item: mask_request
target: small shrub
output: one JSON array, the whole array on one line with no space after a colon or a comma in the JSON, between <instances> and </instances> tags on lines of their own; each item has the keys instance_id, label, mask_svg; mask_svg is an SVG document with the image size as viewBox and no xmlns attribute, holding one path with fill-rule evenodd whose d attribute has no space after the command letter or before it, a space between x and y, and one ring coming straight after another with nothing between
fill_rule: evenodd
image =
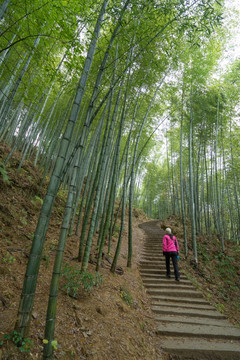
<instances>
[{"instance_id":1,"label":"small shrub","mask_svg":"<svg viewBox=\"0 0 240 360\"><path fill-rule=\"evenodd\" d=\"M209 250L206 245L201 244L197 244L198 253L201 255L202 259L204 264L208 264L211 259L210 255L209 254Z\"/></svg>"},{"instance_id":2,"label":"small shrub","mask_svg":"<svg viewBox=\"0 0 240 360\"><path fill-rule=\"evenodd\" d=\"M45 265L47 269L49 267L50 259L49 255L45 254L43 254L41 259L47 262L46 263Z\"/></svg>"},{"instance_id":3,"label":"small shrub","mask_svg":"<svg viewBox=\"0 0 240 360\"><path fill-rule=\"evenodd\" d=\"M233 301L233 306L238 310L236 311L240 311L240 299L239 298Z\"/></svg>"},{"instance_id":4,"label":"small shrub","mask_svg":"<svg viewBox=\"0 0 240 360\"><path fill-rule=\"evenodd\" d=\"M2 176L3 180L6 184L10 185L10 183L6 170L4 163L0 161L0 173Z\"/></svg>"},{"instance_id":5,"label":"small shrub","mask_svg":"<svg viewBox=\"0 0 240 360\"><path fill-rule=\"evenodd\" d=\"M120 289L120 295L124 302L131 307L135 306L134 305L133 299L131 294L130 293L126 288L122 287Z\"/></svg>"},{"instance_id":6,"label":"small shrub","mask_svg":"<svg viewBox=\"0 0 240 360\"><path fill-rule=\"evenodd\" d=\"M83 289L88 292L94 288L102 285L102 278L101 274L97 272L96 274L89 273L87 272L81 273L81 271L79 268L71 266L70 264L66 263L63 269L63 270L62 274L65 280L65 283L61 290L66 290L69 295L73 297L77 297L79 294L80 289Z\"/></svg>"},{"instance_id":7,"label":"small shrub","mask_svg":"<svg viewBox=\"0 0 240 360\"><path fill-rule=\"evenodd\" d=\"M54 251L56 248L58 241L57 239L51 239L49 246L49 249L52 251Z\"/></svg>"},{"instance_id":8,"label":"small shrub","mask_svg":"<svg viewBox=\"0 0 240 360\"><path fill-rule=\"evenodd\" d=\"M5 334L3 335L3 339L0 344L1 346L5 344L4 343L8 341L12 341L18 348L21 353L30 353L31 348L33 345L33 341L28 338L22 338L19 332L15 331L14 331L10 334Z\"/></svg>"},{"instance_id":9,"label":"small shrub","mask_svg":"<svg viewBox=\"0 0 240 360\"><path fill-rule=\"evenodd\" d=\"M17 260L12 256L13 255L8 254L2 259L4 263L9 264L11 264Z\"/></svg>"},{"instance_id":10,"label":"small shrub","mask_svg":"<svg viewBox=\"0 0 240 360\"><path fill-rule=\"evenodd\" d=\"M21 214L19 218L20 222L24 225L25 225L29 222L27 222L27 217L28 215L27 210L26 212L23 208L21 211Z\"/></svg>"},{"instance_id":11,"label":"small shrub","mask_svg":"<svg viewBox=\"0 0 240 360\"><path fill-rule=\"evenodd\" d=\"M136 211L135 210L134 215L137 219L139 217L139 213Z\"/></svg>"},{"instance_id":12,"label":"small shrub","mask_svg":"<svg viewBox=\"0 0 240 360\"><path fill-rule=\"evenodd\" d=\"M215 308L220 312L223 313L225 309L225 306L222 304L215 304Z\"/></svg>"},{"instance_id":13,"label":"small shrub","mask_svg":"<svg viewBox=\"0 0 240 360\"><path fill-rule=\"evenodd\" d=\"M25 218L20 216L20 220L23 225L26 225L27 223L26 219Z\"/></svg>"},{"instance_id":14,"label":"small shrub","mask_svg":"<svg viewBox=\"0 0 240 360\"><path fill-rule=\"evenodd\" d=\"M215 255L216 260L217 258L218 260L218 265L217 263L218 268L218 272L223 276L223 275L230 278L231 279L235 274L236 270L234 265L233 264L234 260L235 262L235 258L233 257L228 256L223 253L219 253L221 254Z\"/></svg>"},{"instance_id":15,"label":"small shrub","mask_svg":"<svg viewBox=\"0 0 240 360\"><path fill-rule=\"evenodd\" d=\"M67 198L68 191L63 189L60 189L58 192L58 197L63 200L66 200Z\"/></svg>"},{"instance_id":16,"label":"small shrub","mask_svg":"<svg viewBox=\"0 0 240 360\"><path fill-rule=\"evenodd\" d=\"M212 296L210 293L207 293L207 297L208 301L210 301Z\"/></svg>"},{"instance_id":17,"label":"small shrub","mask_svg":"<svg viewBox=\"0 0 240 360\"><path fill-rule=\"evenodd\" d=\"M31 201L34 206L38 206L38 204L42 204L41 205L43 204L43 199L38 196L35 196L33 200L31 200Z\"/></svg>"}]
</instances>

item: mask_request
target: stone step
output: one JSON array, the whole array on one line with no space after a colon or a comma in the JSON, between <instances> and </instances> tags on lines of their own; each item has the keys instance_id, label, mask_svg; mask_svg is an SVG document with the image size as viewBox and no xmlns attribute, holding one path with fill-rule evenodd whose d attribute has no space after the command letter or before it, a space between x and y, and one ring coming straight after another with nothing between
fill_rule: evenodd
<instances>
[{"instance_id":1,"label":"stone step","mask_svg":"<svg viewBox=\"0 0 240 360\"><path fill-rule=\"evenodd\" d=\"M162 248L162 244L153 244L149 245L151 244L145 245L147 244L143 245L143 250L145 250L147 252L152 252L156 250L159 251L160 254L163 255L162 250L163 246Z\"/></svg>"},{"instance_id":2,"label":"stone step","mask_svg":"<svg viewBox=\"0 0 240 360\"><path fill-rule=\"evenodd\" d=\"M149 267L153 266L157 266L162 267L160 266L165 266L165 262L162 262L158 260L147 260L147 261L144 259L140 261L140 266L142 267L147 266Z\"/></svg>"},{"instance_id":3,"label":"stone step","mask_svg":"<svg viewBox=\"0 0 240 360\"><path fill-rule=\"evenodd\" d=\"M141 269L161 269L161 268L165 270L166 271L165 265L161 264L147 263L143 263L145 264L140 264Z\"/></svg>"},{"instance_id":4,"label":"stone step","mask_svg":"<svg viewBox=\"0 0 240 360\"><path fill-rule=\"evenodd\" d=\"M161 342L161 347L165 353L178 356L181 360L219 360L240 360L240 343L233 341L228 341L218 340L214 341L197 338L184 338L174 338L174 342L172 339L166 339Z\"/></svg>"},{"instance_id":5,"label":"stone step","mask_svg":"<svg viewBox=\"0 0 240 360\"><path fill-rule=\"evenodd\" d=\"M165 260L162 260L158 258L152 258L150 259L149 257L149 259L145 257L141 257L141 258L140 262L144 263L148 263L153 261L154 262L156 261L158 263L164 265L166 264Z\"/></svg>"},{"instance_id":6,"label":"stone step","mask_svg":"<svg viewBox=\"0 0 240 360\"><path fill-rule=\"evenodd\" d=\"M153 249L150 247L145 247L143 246L142 252L148 254L154 255L158 255L162 257L163 257L163 254L162 247L158 247Z\"/></svg>"},{"instance_id":7,"label":"stone step","mask_svg":"<svg viewBox=\"0 0 240 360\"><path fill-rule=\"evenodd\" d=\"M163 257L163 255L162 246L154 247L155 248L143 246L142 251L142 253L154 255L157 255Z\"/></svg>"},{"instance_id":8,"label":"stone step","mask_svg":"<svg viewBox=\"0 0 240 360\"><path fill-rule=\"evenodd\" d=\"M143 244L142 249L145 249L152 250L153 246L155 250L155 248L158 248L159 250L161 249L162 251L162 247L163 247L161 243L152 245L153 244L145 244L147 243Z\"/></svg>"},{"instance_id":9,"label":"stone step","mask_svg":"<svg viewBox=\"0 0 240 360\"><path fill-rule=\"evenodd\" d=\"M162 264L166 265L164 264L166 264L165 258L160 258L160 254L159 256L155 258L151 257L141 256L141 260L140 261L144 263L148 263L155 262ZM172 265L172 262L171 263Z\"/></svg>"},{"instance_id":10,"label":"stone step","mask_svg":"<svg viewBox=\"0 0 240 360\"><path fill-rule=\"evenodd\" d=\"M170 279L166 277L162 278L158 277L142 276L142 280L144 284L171 284L172 282L172 278L170 278ZM192 284L189 280L181 278L181 282L180 280L181 285L192 285Z\"/></svg>"},{"instance_id":11,"label":"stone step","mask_svg":"<svg viewBox=\"0 0 240 360\"><path fill-rule=\"evenodd\" d=\"M165 261L165 257L162 255L162 251L160 252L156 252L150 253L146 251L147 252L142 252L141 254L143 258L143 256L146 257L151 260L152 259L156 259L162 261L166 262Z\"/></svg>"},{"instance_id":12,"label":"stone step","mask_svg":"<svg viewBox=\"0 0 240 360\"><path fill-rule=\"evenodd\" d=\"M159 239L153 239L148 241L144 243L144 246L159 245L163 246L162 245L162 239L161 239L157 238Z\"/></svg>"},{"instance_id":13,"label":"stone step","mask_svg":"<svg viewBox=\"0 0 240 360\"><path fill-rule=\"evenodd\" d=\"M152 311L157 314L173 315L191 317L204 318L225 319L225 317L220 313L214 310L213 311L209 310L196 309L186 308L186 309L179 307L175 307L175 308L164 306L166 307L156 306L152 306Z\"/></svg>"},{"instance_id":14,"label":"stone step","mask_svg":"<svg viewBox=\"0 0 240 360\"><path fill-rule=\"evenodd\" d=\"M233 327L222 327L211 325L205 326L207 325L202 325L198 324L196 325L192 324L172 323L166 324L159 324L157 328L157 334L165 336L168 336L199 337L216 339L240 340L240 329Z\"/></svg>"},{"instance_id":15,"label":"stone step","mask_svg":"<svg viewBox=\"0 0 240 360\"><path fill-rule=\"evenodd\" d=\"M175 282L175 278L173 274L171 277L171 278L166 277L166 271L161 271L161 270L154 272L149 271L148 273L146 269L145 268L144 272L140 272L142 279L154 279L154 278L160 282L168 282L170 283ZM180 280L179 284L186 281L188 284L189 282L188 278L184 275L180 275Z\"/></svg>"},{"instance_id":16,"label":"stone step","mask_svg":"<svg viewBox=\"0 0 240 360\"><path fill-rule=\"evenodd\" d=\"M154 238L149 239L146 241L144 241L144 245L155 244L162 244L162 238L160 237L156 237Z\"/></svg>"},{"instance_id":17,"label":"stone step","mask_svg":"<svg viewBox=\"0 0 240 360\"><path fill-rule=\"evenodd\" d=\"M158 322L165 323L182 323L189 324L212 325L222 327L220 328L227 327L232 327L232 325L229 321L224 319L206 318L190 317L178 315L156 315L154 319Z\"/></svg>"},{"instance_id":18,"label":"stone step","mask_svg":"<svg viewBox=\"0 0 240 360\"><path fill-rule=\"evenodd\" d=\"M141 257L140 263L145 264L157 263L158 264L165 264L165 261L162 261L159 257L157 258L152 258L152 257L149 259L148 259L145 257Z\"/></svg>"},{"instance_id":19,"label":"stone step","mask_svg":"<svg viewBox=\"0 0 240 360\"><path fill-rule=\"evenodd\" d=\"M165 266L166 263L165 260L161 260L158 258L153 258L149 259L145 257L141 257L140 263L152 263L150 262L161 264L159 265Z\"/></svg>"},{"instance_id":20,"label":"stone step","mask_svg":"<svg viewBox=\"0 0 240 360\"><path fill-rule=\"evenodd\" d=\"M149 252L153 253L152 252L157 250L158 251L163 255L162 250L162 246L161 244L158 244L154 245L143 245L143 250L147 251L145 252Z\"/></svg>"},{"instance_id":21,"label":"stone step","mask_svg":"<svg viewBox=\"0 0 240 360\"><path fill-rule=\"evenodd\" d=\"M142 257L147 257L151 259L152 258L156 258L164 261L165 263L165 257L163 257L162 252L163 251L155 251L151 253L146 251L141 253Z\"/></svg>"},{"instance_id":22,"label":"stone step","mask_svg":"<svg viewBox=\"0 0 240 360\"><path fill-rule=\"evenodd\" d=\"M151 248L153 246L158 246L162 248L163 244L162 239L161 240L157 239L159 240L154 240L153 242L153 240L148 242L144 242L143 245L144 247L148 247Z\"/></svg>"},{"instance_id":23,"label":"stone step","mask_svg":"<svg viewBox=\"0 0 240 360\"><path fill-rule=\"evenodd\" d=\"M162 308L166 307L175 308L191 309L206 310L216 311L216 309L211 305L207 303L201 304L186 304L183 302L178 302L177 304L173 302L169 301L168 302L156 301L156 300L152 302L152 306L161 306Z\"/></svg>"},{"instance_id":24,"label":"stone step","mask_svg":"<svg viewBox=\"0 0 240 360\"><path fill-rule=\"evenodd\" d=\"M207 304L206 300L203 298L194 298L194 299L190 297L179 297L172 296L169 294L165 295L157 295L155 296L151 295L152 302L169 302L178 304L179 303L191 304L200 304L204 305Z\"/></svg>"},{"instance_id":25,"label":"stone step","mask_svg":"<svg viewBox=\"0 0 240 360\"><path fill-rule=\"evenodd\" d=\"M162 268L160 269L151 269L145 268L147 269L141 269L141 266L139 269L142 277L150 277L151 275L151 270L153 271L152 274L152 278L157 278L162 280L166 279L164 280L172 281L172 277L173 279L174 277L173 271L171 274L171 278L167 278L166 275L166 269L163 270ZM183 279L188 280L187 276L183 273L182 273L180 269L181 279ZM161 274L159 273L160 271L161 273Z\"/></svg>"},{"instance_id":26,"label":"stone step","mask_svg":"<svg viewBox=\"0 0 240 360\"><path fill-rule=\"evenodd\" d=\"M141 266L144 265L142 266L147 265L149 266L154 265L158 265L160 267L164 267L165 269L166 265L166 262L164 261L154 260L156 259L151 260L141 259L139 263Z\"/></svg>"},{"instance_id":27,"label":"stone step","mask_svg":"<svg viewBox=\"0 0 240 360\"><path fill-rule=\"evenodd\" d=\"M143 229L150 234L147 235L149 235L147 241L145 240L146 242L154 240L159 240L160 237L161 239L161 233L158 231L151 231L154 229L150 228L149 229L151 230L147 231L149 230L147 229Z\"/></svg>"},{"instance_id":28,"label":"stone step","mask_svg":"<svg viewBox=\"0 0 240 360\"><path fill-rule=\"evenodd\" d=\"M158 243L162 243L163 239L160 235L159 237L159 233L158 236L152 237L148 237L147 241L145 238L144 244Z\"/></svg>"},{"instance_id":29,"label":"stone step","mask_svg":"<svg viewBox=\"0 0 240 360\"><path fill-rule=\"evenodd\" d=\"M198 298L202 298L202 294L199 292L192 290L173 289L147 289L147 293L151 295L165 295L170 296L168 295L179 297L187 297Z\"/></svg>"},{"instance_id":30,"label":"stone step","mask_svg":"<svg viewBox=\"0 0 240 360\"><path fill-rule=\"evenodd\" d=\"M157 243L153 243L149 244L151 243L145 244L147 243L143 244L143 248L151 250L152 249L159 248L157 249L162 249L162 243L161 242Z\"/></svg>"},{"instance_id":31,"label":"stone step","mask_svg":"<svg viewBox=\"0 0 240 360\"><path fill-rule=\"evenodd\" d=\"M142 272L140 269L140 273L143 279L144 278L153 278L158 279L162 281L166 281L171 282L175 281L175 279L174 275L171 275L171 278L166 277L166 271L160 270L157 269L148 271L149 270L145 269ZM180 273L180 280L179 284L183 279L185 281L189 279L184 275L181 275Z\"/></svg>"},{"instance_id":32,"label":"stone step","mask_svg":"<svg viewBox=\"0 0 240 360\"><path fill-rule=\"evenodd\" d=\"M162 269L166 269L166 268L165 264L160 264L159 262L143 263L141 261L140 265L141 269L150 269L148 268L157 269L155 268Z\"/></svg>"},{"instance_id":33,"label":"stone step","mask_svg":"<svg viewBox=\"0 0 240 360\"><path fill-rule=\"evenodd\" d=\"M186 284L182 284L182 282L178 282L174 281L173 283L173 281L170 283L162 283L156 284L150 283L146 283L145 286L148 289L157 289L161 290L163 289L176 290L178 291L179 289L184 290L191 290L195 291L196 290L194 286Z\"/></svg>"},{"instance_id":34,"label":"stone step","mask_svg":"<svg viewBox=\"0 0 240 360\"><path fill-rule=\"evenodd\" d=\"M147 229L143 229L147 232L149 232L147 241L145 242L148 242L154 240L159 240L160 237L161 239L161 235L158 230L158 232L156 232L152 231L152 228L148 228L151 230L148 231Z\"/></svg>"},{"instance_id":35,"label":"stone step","mask_svg":"<svg viewBox=\"0 0 240 360\"><path fill-rule=\"evenodd\" d=\"M160 274L154 272L152 275L150 271L149 270L149 269L144 270L140 268L139 269L140 273L142 277L148 278L152 276L152 278L159 279L163 278L162 276L161 278ZM167 277L163 277L165 278Z\"/></svg>"},{"instance_id":36,"label":"stone step","mask_svg":"<svg viewBox=\"0 0 240 360\"><path fill-rule=\"evenodd\" d=\"M141 266L140 268L140 272L141 274L143 273L158 274L160 275L163 274L165 275L166 274L166 270L155 268L144 268L144 270Z\"/></svg>"}]
</instances>

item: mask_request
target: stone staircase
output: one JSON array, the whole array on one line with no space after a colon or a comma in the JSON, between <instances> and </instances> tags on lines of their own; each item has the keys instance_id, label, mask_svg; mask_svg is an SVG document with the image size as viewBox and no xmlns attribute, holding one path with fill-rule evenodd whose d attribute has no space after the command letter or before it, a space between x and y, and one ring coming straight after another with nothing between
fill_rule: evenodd
<instances>
[{"instance_id":1,"label":"stone staircase","mask_svg":"<svg viewBox=\"0 0 240 360\"><path fill-rule=\"evenodd\" d=\"M146 235L140 266L140 271L143 282L151 299L152 308L157 326L157 333L160 337L160 345L163 351L171 355L170 358L175 360L240 360L240 329L232 325L226 318L204 299L202 293L198 291L181 271L181 264L180 267L181 278L180 282L175 281L172 265L171 263L172 275L171 279L166 278L165 259L162 253L162 238L164 234L162 230L157 226L157 222L151 221L140 225Z\"/></svg>"}]
</instances>

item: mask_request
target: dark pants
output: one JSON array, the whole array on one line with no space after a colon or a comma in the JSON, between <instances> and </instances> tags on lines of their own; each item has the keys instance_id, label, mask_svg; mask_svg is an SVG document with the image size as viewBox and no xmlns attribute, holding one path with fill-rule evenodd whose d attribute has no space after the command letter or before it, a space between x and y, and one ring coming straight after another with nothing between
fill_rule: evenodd
<instances>
[{"instance_id":1,"label":"dark pants","mask_svg":"<svg viewBox=\"0 0 240 360\"><path fill-rule=\"evenodd\" d=\"M172 263L173 263L175 279L176 279L180 278L180 274L178 268L177 252L166 252L166 275L169 276L170 276L171 273L170 268L170 258L172 258Z\"/></svg>"}]
</instances>

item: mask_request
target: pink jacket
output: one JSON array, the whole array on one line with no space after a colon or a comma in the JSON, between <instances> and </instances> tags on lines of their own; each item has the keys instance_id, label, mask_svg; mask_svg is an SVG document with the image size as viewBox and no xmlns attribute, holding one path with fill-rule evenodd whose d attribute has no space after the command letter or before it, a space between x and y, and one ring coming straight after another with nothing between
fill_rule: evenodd
<instances>
[{"instance_id":1,"label":"pink jacket","mask_svg":"<svg viewBox=\"0 0 240 360\"><path fill-rule=\"evenodd\" d=\"M169 235L164 235L163 240L163 252L168 252L177 251L178 253L179 249L179 245L177 240L175 236L173 236L173 241ZM175 246L175 242L176 240L176 245L178 246Z\"/></svg>"}]
</instances>

